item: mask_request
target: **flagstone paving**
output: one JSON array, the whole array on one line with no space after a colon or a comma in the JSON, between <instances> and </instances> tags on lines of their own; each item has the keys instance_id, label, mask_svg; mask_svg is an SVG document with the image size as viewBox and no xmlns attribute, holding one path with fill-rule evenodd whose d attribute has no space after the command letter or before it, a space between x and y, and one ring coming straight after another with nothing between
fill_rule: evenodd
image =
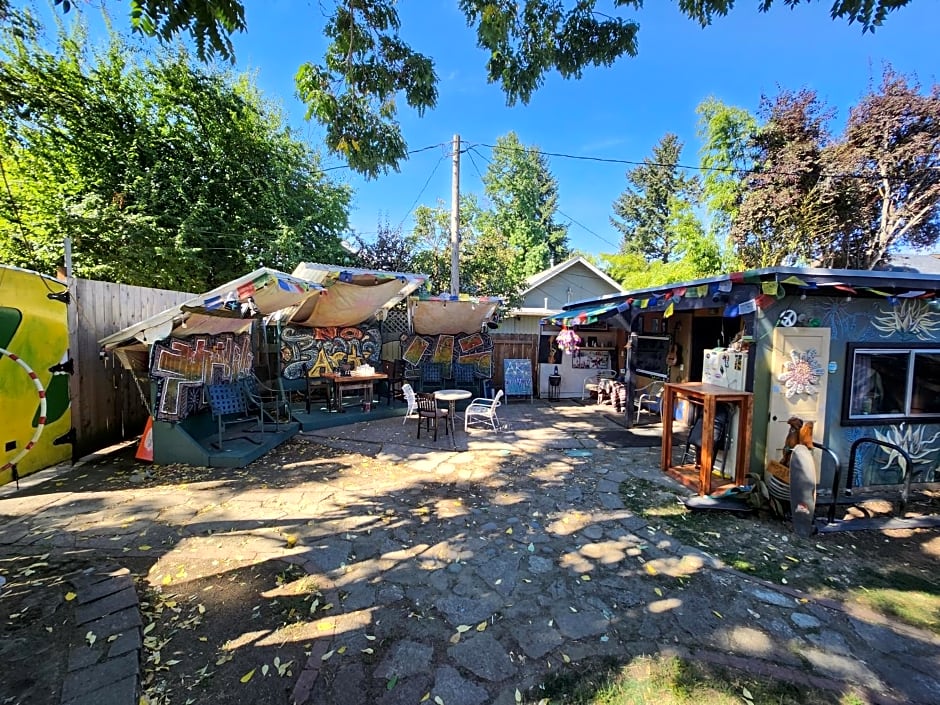
<instances>
[{"instance_id":1,"label":"flagstone paving","mask_svg":"<svg viewBox=\"0 0 940 705\"><path fill-rule=\"evenodd\" d=\"M457 430L455 450L449 437L415 440L413 424L394 419L307 433L308 440L372 459L355 467L344 464L342 453L328 460L284 454L282 486L237 487L213 480L175 487L5 497L0 504L0 545L4 550L81 548L153 556L170 564L188 556L290 561L305 568L337 609L318 638L291 695L295 703L418 703L427 693L449 705L512 704L522 692L569 664L596 657L677 654L839 690L848 683L866 692L874 703L940 703L940 640L929 634L755 581L657 531L625 508L619 497L620 484L638 476L673 486L658 470L659 448L616 448L591 437L598 423L589 406L514 402L502 408L505 430L497 434ZM126 607L126 591L110 595L116 609ZM323 658L343 645L344 657ZM141 532L153 548L141 549ZM382 651L365 656L375 643Z\"/></svg>"}]
</instances>

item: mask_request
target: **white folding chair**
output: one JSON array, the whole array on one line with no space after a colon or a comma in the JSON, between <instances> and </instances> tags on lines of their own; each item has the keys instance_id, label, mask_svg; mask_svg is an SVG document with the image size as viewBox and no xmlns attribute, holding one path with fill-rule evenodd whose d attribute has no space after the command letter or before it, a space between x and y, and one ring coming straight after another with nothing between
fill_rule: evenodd
<instances>
[{"instance_id":1,"label":"white folding chair","mask_svg":"<svg viewBox=\"0 0 940 705\"><path fill-rule=\"evenodd\" d=\"M412 387L408 382L401 385L401 391L408 406L403 422L403 426L409 418L414 418L417 410L417 401L415 393Z\"/></svg>"},{"instance_id":2,"label":"white folding chair","mask_svg":"<svg viewBox=\"0 0 940 705\"><path fill-rule=\"evenodd\" d=\"M636 423L639 423L641 414L645 412L657 414L661 416L662 412L662 398L664 391L664 383L660 381L654 381L649 384L636 390L639 394L636 399L635 403L636 409Z\"/></svg>"},{"instance_id":3,"label":"white folding chair","mask_svg":"<svg viewBox=\"0 0 940 705\"><path fill-rule=\"evenodd\" d=\"M469 428L471 423L488 423L494 432L499 429L500 422L498 418L496 410L501 404L501 399L504 394L503 390L499 390L493 399L485 398L473 398L464 412L465 428L465 433Z\"/></svg>"}]
</instances>

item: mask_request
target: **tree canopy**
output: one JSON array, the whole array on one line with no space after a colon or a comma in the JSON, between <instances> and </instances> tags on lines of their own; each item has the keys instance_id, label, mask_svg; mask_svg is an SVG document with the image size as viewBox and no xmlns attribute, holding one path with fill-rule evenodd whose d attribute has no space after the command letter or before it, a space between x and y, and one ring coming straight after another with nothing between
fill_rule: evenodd
<instances>
[{"instance_id":1,"label":"tree canopy","mask_svg":"<svg viewBox=\"0 0 940 705\"><path fill-rule=\"evenodd\" d=\"M841 135L830 131L834 113L812 90L788 91L761 100L762 124L745 113L711 101L700 109L705 146L701 163L706 175L707 204L727 229L744 266L801 265L869 269L884 263L892 250L904 245L919 248L935 246L940 239L940 84L924 90L917 81L886 67L880 85L854 105Z\"/></svg>"},{"instance_id":2,"label":"tree canopy","mask_svg":"<svg viewBox=\"0 0 940 705\"><path fill-rule=\"evenodd\" d=\"M321 62L306 62L297 73L297 89L308 108L307 115L325 125L328 149L347 158L351 167L371 178L397 166L407 156L407 146L397 121L397 97L403 96L407 105L420 113L436 105L438 80L432 58L415 51L398 37L400 23L395 0L356 0L334 3L327 13L323 34L331 41ZM615 0L612 7L597 0L520 0L514 3L497 3L492 0L457 0L469 26L475 29L478 45L488 53L486 72L489 81L500 84L510 104L526 103L553 70L565 78L577 78L590 66L609 66L620 57L637 55L639 24L626 15L642 5L642 0ZM129 0L131 24L137 32L167 40L185 33L193 38L200 57L233 58L232 35L248 29L242 0ZM863 32L873 31L892 13L912 0L832 0L831 17L859 24ZM676 0L681 12L704 27L731 12L735 0ZM66 13L80 0L54 0ZM9 13L10 0L0 0L0 19ZM795 7L811 0L778 0L778 4ZM768 11L775 0L759 0L758 9Z\"/></svg>"},{"instance_id":3,"label":"tree canopy","mask_svg":"<svg viewBox=\"0 0 940 705\"><path fill-rule=\"evenodd\" d=\"M340 262L346 256L339 235L348 225L349 187L330 182L319 169L319 156L285 127L282 116L263 100L248 78L197 68L183 49L161 51L155 59L137 63L132 51L116 36L102 49L87 49L84 31L80 27L59 35L58 47L45 49L34 34L6 30L0 38L0 164L3 170L5 197L0 200L0 257L5 263L50 271L62 263L62 239L72 238L74 274L85 277L193 291L206 290L262 265L291 270L301 260Z\"/></svg>"}]
</instances>

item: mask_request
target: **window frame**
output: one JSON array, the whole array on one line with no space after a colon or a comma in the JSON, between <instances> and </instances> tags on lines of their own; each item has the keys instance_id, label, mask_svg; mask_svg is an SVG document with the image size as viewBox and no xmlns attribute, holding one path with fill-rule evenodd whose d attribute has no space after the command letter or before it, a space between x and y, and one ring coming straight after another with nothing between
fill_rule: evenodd
<instances>
[{"instance_id":1,"label":"window frame","mask_svg":"<svg viewBox=\"0 0 940 705\"><path fill-rule=\"evenodd\" d=\"M908 343L893 343L860 342L846 344L845 376L843 380L841 426L899 425L903 423L916 424L932 424L940 423L940 412L911 414L911 409L914 393L915 358L917 354L931 354L940 355L940 344L918 342ZM906 352L908 356L907 380L904 396L904 411L899 413L851 414L851 407L855 378L856 355L861 354L876 355L880 354L895 355Z\"/></svg>"}]
</instances>

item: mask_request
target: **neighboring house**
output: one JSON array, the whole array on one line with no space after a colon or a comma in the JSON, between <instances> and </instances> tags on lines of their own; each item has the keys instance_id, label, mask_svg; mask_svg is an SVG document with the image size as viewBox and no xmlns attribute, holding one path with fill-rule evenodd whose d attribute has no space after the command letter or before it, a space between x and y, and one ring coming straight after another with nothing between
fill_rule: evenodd
<instances>
[{"instance_id":1,"label":"neighboring house","mask_svg":"<svg viewBox=\"0 0 940 705\"><path fill-rule=\"evenodd\" d=\"M714 355L714 348L744 348L748 354L739 363L743 388L754 393L749 471L762 471L768 460L780 458L791 415L815 422L815 440L834 450L846 472L852 443L860 437L876 438L902 447L913 459L915 481L940 481L940 275L906 271L869 271L773 267L660 286L577 302L567 309L597 323L605 318L637 335L631 355L644 364L635 365L637 386L656 378L673 382L701 381L704 374L728 375L733 367L706 368L705 354ZM898 453L867 444L853 480L854 485L893 484L901 477ZM821 480L825 486L832 481L832 470L824 465ZM566 311L553 317L560 322ZM732 386L730 375L722 381Z\"/></svg>"},{"instance_id":2,"label":"neighboring house","mask_svg":"<svg viewBox=\"0 0 940 705\"><path fill-rule=\"evenodd\" d=\"M517 308L509 311L500 327L500 333L514 333L539 334L541 319L560 310L572 302L625 292L618 283L583 257L578 256L527 278L527 287L522 294L522 304Z\"/></svg>"},{"instance_id":3,"label":"neighboring house","mask_svg":"<svg viewBox=\"0 0 940 705\"><path fill-rule=\"evenodd\" d=\"M900 271L915 272L923 274L940 274L940 254L936 253L924 254L912 253L892 254L888 264L877 269L887 271Z\"/></svg>"},{"instance_id":4,"label":"neighboring house","mask_svg":"<svg viewBox=\"0 0 940 705\"><path fill-rule=\"evenodd\" d=\"M552 341L560 330L558 326L540 326L540 321L575 301L619 294L625 291L616 281L582 257L578 256L528 278L520 306L508 312L500 323L497 338L526 335L536 343L533 352L536 356L534 378L535 389L542 398L548 395L548 378L557 368L561 376L560 397L579 398L583 395L585 378L596 376L598 368L618 368L622 362L619 353L626 338L605 325L598 327L593 354L581 356L576 360L571 356L562 354L553 348Z\"/></svg>"}]
</instances>

